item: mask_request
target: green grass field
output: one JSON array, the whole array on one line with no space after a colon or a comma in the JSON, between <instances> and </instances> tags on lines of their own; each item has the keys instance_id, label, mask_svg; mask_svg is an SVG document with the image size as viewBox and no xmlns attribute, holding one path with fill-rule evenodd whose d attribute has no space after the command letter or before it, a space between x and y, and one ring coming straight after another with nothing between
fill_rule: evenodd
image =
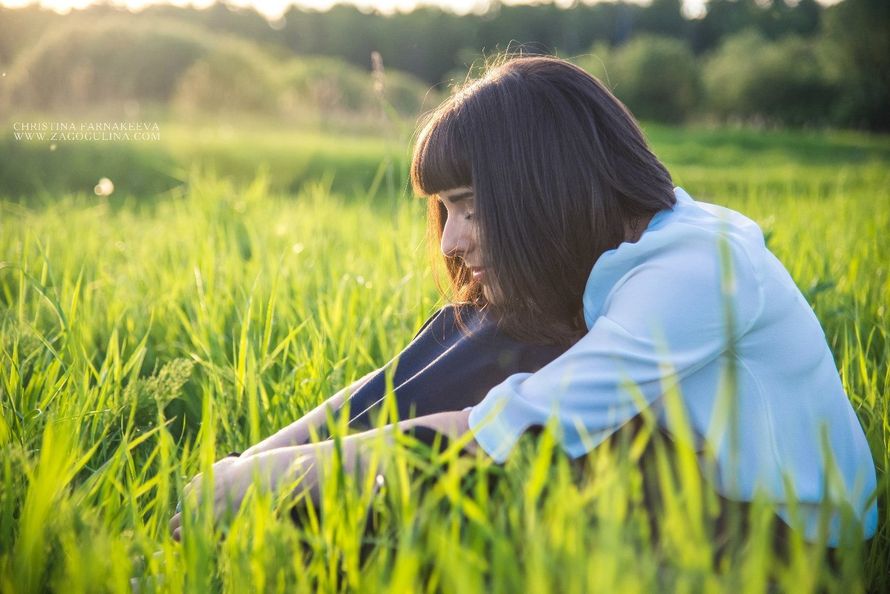
<instances>
[{"instance_id":1,"label":"green grass field","mask_svg":"<svg viewBox=\"0 0 890 594\"><path fill-rule=\"evenodd\" d=\"M337 141L314 137L325 156L317 172L334 171L362 191L340 191L330 177L292 192L291 136L266 132L242 144L237 137L207 153L234 159L211 176L193 171L184 186L150 198L118 192L104 199L85 193L0 201L0 592L131 592L131 577L143 592L578 592L601 591L878 591L890 589L890 522L888 516L890 438L890 139L855 135L649 128L648 133L679 184L698 199L732 206L756 220L821 320L850 399L865 429L878 468L881 521L872 543L843 550L838 568L824 562L822 549L794 541L788 561L774 557L767 543L768 508L755 505L752 535L713 564L707 499L684 455L675 474L663 474L669 496L658 546L651 543L640 503L639 474L627 457L605 448L591 454L582 473L559 453L548 433L538 442L527 441L505 467L451 455L432 456L408 444L388 455L385 486L375 491L373 478L328 473L320 506L307 509L299 527L281 519L288 502L282 494L256 493L232 520L214 528L205 505L191 512L183 544L170 540L166 527L186 478L287 424L353 379L387 362L440 302L429 265L421 201L387 191L380 168L350 179L356 159L379 164L391 142L354 141L337 169ZM195 163L195 137L181 136L179 165ZM405 162L392 165L398 189ZM261 163L271 164L267 174L253 175ZM126 166L114 182L126 188Z\"/></svg>"}]
</instances>

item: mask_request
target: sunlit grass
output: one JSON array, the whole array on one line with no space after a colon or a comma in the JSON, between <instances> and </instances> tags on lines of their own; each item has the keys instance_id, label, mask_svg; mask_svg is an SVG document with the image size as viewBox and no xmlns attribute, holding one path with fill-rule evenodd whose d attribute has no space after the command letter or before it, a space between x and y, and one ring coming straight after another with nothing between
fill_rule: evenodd
<instances>
[{"instance_id":1,"label":"sunlit grass","mask_svg":"<svg viewBox=\"0 0 890 594\"><path fill-rule=\"evenodd\" d=\"M294 419L351 380L381 365L400 349L439 302L428 267L421 201L332 194L325 183L307 186L296 196L282 194L262 175L243 187L216 176L192 176L187 189L146 203L120 196L67 195L50 204L0 202L0 591L130 592L133 577L144 591L271 591L648 592L657 587L681 591L855 591L890 589L887 507L890 430L890 323L890 172L881 143L858 161L855 146L835 164L819 162L818 146L797 154L789 144L747 146L724 153L697 152L681 132L659 129L651 132L679 183L695 197L732 206L755 219L822 321L847 391L868 436L880 474L881 527L872 544L845 550L836 569L824 561L820 548L793 542L789 560L776 559L769 547L769 508L755 505L752 535L716 562L707 491L682 466L660 478L668 486L659 544L652 544L635 461L641 444L618 441L578 465L568 462L547 432L537 442L528 438L505 467L447 453L435 457L409 444L399 448L380 488L374 476L347 476L331 468L320 505L301 508L299 526L285 520L289 503L278 494L255 493L232 521L214 529L206 507L188 508L184 542L173 543L166 527L185 480L231 450L241 450Z\"/></svg>"}]
</instances>

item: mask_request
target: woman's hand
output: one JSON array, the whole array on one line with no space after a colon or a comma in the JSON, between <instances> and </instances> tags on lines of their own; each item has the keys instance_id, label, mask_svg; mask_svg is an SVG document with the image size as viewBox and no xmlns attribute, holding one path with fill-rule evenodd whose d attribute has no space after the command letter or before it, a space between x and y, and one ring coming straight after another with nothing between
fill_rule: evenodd
<instances>
[{"instance_id":1,"label":"woman's hand","mask_svg":"<svg viewBox=\"0 0 890 594\"><path fill-rule=\"evenodd\" d=\"M316 464L319 457L327 457L329 448L322 444L315 446L309 446L281 448L247 457L233 457L220 460L212 468L213 483L211 496L214 519L215 521L227 513L235 513L240 507L250 486L254 484L265 489L274 490L287 482L299 480L299 488L314 494L317 490ZM185 503L203 496L204 473L199 473L185 487L182 499ZM182 510L178 508L169 525L174 540L180 540L182 528Z\"/></svg>"},{"instance_id":2,"label":"woman's hand","mask_svg":"<svg viewBox=\"0 0 890 594\"><path fill-rule=\"evenodd\" d=\"M212 469L213 474L215 475L218 473L222 472L229 467L237 462L240 458L236 455L229 455L219 460L213 464Z\"/></svg>"},{"instance_id":3,"label":"woman's hand","mask_svg":"<svg viewBox=\"0 0 890 594\"><path fill-rule=\"evenodd\" d=\"M272 490L288 483L294 483L295 488L308 493L311 498L317 501L319 468L327 466L333 454L334 441L326 441L321 443L279 448L254 455L220 460L212 467L213 479L212 506L215 520L227 511L235 512L239 508L250 486L256 481L259 486ZM404 431L416 426L425 426L442 433L451 440L461 439L469 430L467 410L436 414L400 422L399 428ZM346 437L341 442L342 463L345 470L350 473L365 464L361 453L368 445L382 437L387 443L392 443L392 432L395 427L391 425L385 427ZM199 473L184 489L183 502L202 496L204 476ZM170 529L174 539L180 540L182 527L182 511L178 510L171 520ZM477 448L475 441L471 439L462 447L465 453L474 453Z\"/></svg>"},{"instance_id":4,"label":"woman's hand","mask_svg":"<svg viewBox=\"0 0 890 594\"><path fill-rule=\"evenodd\" d=\"M293 462L296 448L285 448L252 457L233 457L225 458L215 463L212 468L213 483L211 496L214 520L217 520L227 512L235 513L239 508L250 486L256 481L258 485L272 490L289 474L287 461ZM205 475L199 472L186 486L183 493L182 502L189 502L203 495ZM169 525L174 540L180 540L182 527L182 510L177 507L177 512L171 520Z\"/></svg>"},{"instance_id":5,"label":"woman's hand","mask_svg":"<svg viewBox=\"0 0 890 594\"><path fill-rule=\"evenodd\" d=\"M214 476L215 476L233 464L239 459L239 455L237 453L231 454L221 459L214 463L211 469ZM176 507L176 512L179 513L182 509L182 500L179 500ZM201 474L199 473L195 478Z\"/></svg>"},{"instance_id":6,"label":"woman's hand","mask_svg":"<svg viewBox=\"0 0 890 594\"><path fill-rule=\"evenodd\" d=\"M238 509L251 482L251 474L245 461L235 457L227 457L215 463L212 467L211 474L213 478L213 492L212 496L214 519L218 518L228 508L234 511ZM187 504L194 497L200 497L202 493L204 477L204 473L199 473L185 487L180 504L169 525L173 538L178 541L181 539L183 502Z\"/></svg>"}]
</instances>

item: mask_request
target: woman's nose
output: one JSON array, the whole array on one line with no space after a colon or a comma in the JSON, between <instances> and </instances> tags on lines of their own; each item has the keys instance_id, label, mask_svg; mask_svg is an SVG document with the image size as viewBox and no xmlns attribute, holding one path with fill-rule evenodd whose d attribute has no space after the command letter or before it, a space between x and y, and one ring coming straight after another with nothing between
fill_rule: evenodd
<instances>
[{"instance_id":1,"label":"woman's nose","mask_svg":"<svg viewBox=\"0 0 890 594\"><path fill-rule=\"evenodd\" d=\"M473 244L473 235L469 225L458 219L449 217L446 221L443 231L441 242L441 250L444 255L448 257L463 257L472 250Z\"/></svg>"}]
</instances>

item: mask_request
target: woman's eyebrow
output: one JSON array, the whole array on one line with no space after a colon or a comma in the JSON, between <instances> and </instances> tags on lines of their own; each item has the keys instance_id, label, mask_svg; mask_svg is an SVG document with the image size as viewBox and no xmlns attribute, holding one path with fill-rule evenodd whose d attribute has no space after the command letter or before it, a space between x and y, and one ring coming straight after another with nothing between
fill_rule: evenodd
<instances>
[{"instance_id":1,"label":"woman's eyebrow","mask_svg":"<svg viewBox=\"0 0 890 594\"><path fill-rule=\"evenodd\" d=\"M473 191L465 191L460 193L449 196L444 197L441 195L438 196L439 201L448 200L451 204L456 204L461 201L473 197Z\"/></svg>"}]
</instances>

